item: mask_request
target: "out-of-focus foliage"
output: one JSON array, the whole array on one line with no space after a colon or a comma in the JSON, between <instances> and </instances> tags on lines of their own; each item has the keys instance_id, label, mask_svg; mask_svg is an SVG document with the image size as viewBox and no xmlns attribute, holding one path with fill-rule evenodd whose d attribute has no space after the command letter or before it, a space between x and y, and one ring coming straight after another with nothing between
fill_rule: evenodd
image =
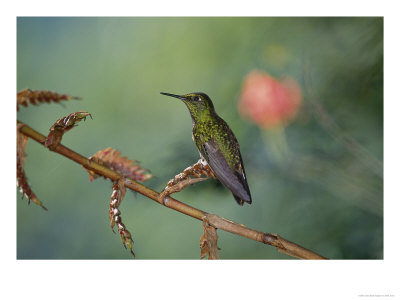
<instances>
[{"instance_id":1,"label":"out-of-focus foliage","mask_svg":"<svg viewBox=\"0 0 400 300\"><path fill-rule=\"evenodd\" d=\"M97 150L112 146L128 156L137 159L157 177L145 184L160 191L171 178L198 160L198 153L191 139L191 122L189 112L180 101L158 95L162 90L178 94L201 91L210 96L218 113L231 127L238 139L254 204L241 207L236 204L230 192L213 179L189 187L173 196L189 204L262 231L276 233L330 258L341 259L375 259L383 257L383 18L17 18L17 89L52 90L83 97L83 101L67 101L60 105L21 106L17 117L45 135L55 120L73 111L90 111L94 120L80 127L76 134L64 135L62 143L88 157ZM47 206L48 212L17 199L17 258L130 258L130 253L117 245L119 237L110 232L107 217L111 183L103 180L88 182L86 172L78 165L48 150L32 141L26 147L25 171L29 174L29 183ZM128 192L122 205L125 227L134 229L135 253L137 258L199 258L199 239L203 232L201 222L166 208L142 196ZM245 76L255 69L268 73L273 78L291 77L299 83L303 100L295 119L284 129L284 135L261 129L241 118L237 109ZM270 247L218 230L219 256L224 259L289 258ZM276 149L286 149L286 155L277 160Z\"/></svg>"}]
</instances>

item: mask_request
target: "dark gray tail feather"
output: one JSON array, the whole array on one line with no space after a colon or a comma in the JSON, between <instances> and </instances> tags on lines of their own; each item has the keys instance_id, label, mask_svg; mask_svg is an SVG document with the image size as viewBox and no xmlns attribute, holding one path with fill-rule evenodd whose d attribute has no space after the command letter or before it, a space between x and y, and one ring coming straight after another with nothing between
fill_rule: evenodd
<instances>
[{"instance_id":1,"label":"dark gray tail feather","mask_svg":"<svg viewBox=\"0 0 400 300\"><path fill-rule=\"evenodd\" d=\"M252 200L251 199L247 200L241 199L242 198L235 196L237 195L232 194L234 197L237 203L241 206L243 206L244 202L248 202L246 203L251 204L252 202Z\"/></svg>"}]
</instances>

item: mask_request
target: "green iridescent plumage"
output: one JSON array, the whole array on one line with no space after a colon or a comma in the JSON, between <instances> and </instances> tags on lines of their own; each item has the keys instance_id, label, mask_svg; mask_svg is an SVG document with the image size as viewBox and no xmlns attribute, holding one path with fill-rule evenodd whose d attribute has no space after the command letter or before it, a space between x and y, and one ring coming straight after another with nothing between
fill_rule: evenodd
<instances>
[{"instance_id":1,"label":"green iridescent plumage","mask_svg":"<svg viewBox=\"0 0 400 300\"><path fill-rule=\"evenodd\" d=\"M220 182L226 186L232 193L239 205L243 205L244 202L251 203L251 197L240 152L239 145L235 136L225 121L216 114L212 101L205 93L193 93L180 96L166 93L160 93L162 94L180 99L185 103L189 110L192 118L193 126L193 139L198 149L201 156L208 164Z\"/></svg>"}]
</instances>

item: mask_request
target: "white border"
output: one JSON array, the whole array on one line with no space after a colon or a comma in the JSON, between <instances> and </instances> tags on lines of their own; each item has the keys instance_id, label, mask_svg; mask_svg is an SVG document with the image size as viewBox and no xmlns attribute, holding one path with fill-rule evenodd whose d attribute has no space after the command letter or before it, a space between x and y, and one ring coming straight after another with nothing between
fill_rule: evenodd
<instances>
[{"instance_id":1,"label":"white border","mask_svg":"<svg viewBox=\"0 0 400 300\"><path fill-rule=\"evenodd\" d=\"M245 16L385 16L385 23L385 215L385 259L381 261L330 261L326 262L284 261L149 261L132 260L122 261L16 261L15 198L15 162L11 159L3 159L2 182L3 190L1 224L1 279L2 293L6 298L55 299L116 299L120 298L163 299L172 296L176 299L213 299L219 297L225 299L363 299L358 295L380 295L391 294L400 298L398 279L398 258L399 254L398 231L399 198L397 188L399 179L397 175L399 166L399 98L397 89L399 74L398 10L395 1L242 1L143 1L139 3L132 1L17 1L8 3L1 13L1 82L2 112L1 121L3 157L15 157L15 132L10 125L15 122L15 102L9 99L15 99L16 81L16 16L88 16L92 15L123 16L159 16L163 15L210 16L238 15Z\"/></svg>"}]
</instances>

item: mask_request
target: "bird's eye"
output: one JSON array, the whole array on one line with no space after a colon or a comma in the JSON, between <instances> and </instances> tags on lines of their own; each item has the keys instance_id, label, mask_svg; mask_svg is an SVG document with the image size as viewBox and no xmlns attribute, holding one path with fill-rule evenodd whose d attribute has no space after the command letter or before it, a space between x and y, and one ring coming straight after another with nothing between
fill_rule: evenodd
<instances>
[{"instance_id":1,"label":"bird's eye","mask_svg":"<svg viewBox=\"0 0 400 300\"><path fill-rule=\"evenodd\" d=\"M200 101L200 97L196 96L195 97L194 95L193 100L197 102L198 101Z\"/></svg>"}]
</instances>

